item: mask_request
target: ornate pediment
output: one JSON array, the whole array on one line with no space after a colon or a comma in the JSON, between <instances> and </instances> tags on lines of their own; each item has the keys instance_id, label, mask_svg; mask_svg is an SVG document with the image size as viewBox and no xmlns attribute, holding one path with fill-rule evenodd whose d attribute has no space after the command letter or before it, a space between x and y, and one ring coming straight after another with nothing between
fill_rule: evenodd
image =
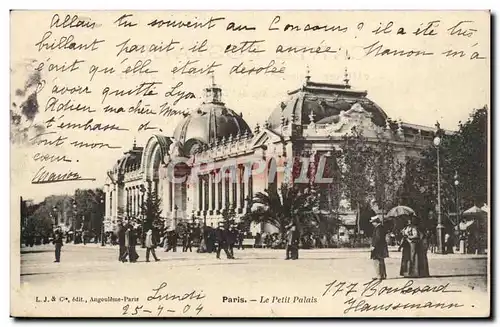
<instances>
[{"instance_id":1,"label":"ornate pediment","mask_svg":"<svg viewBox=\"0 0 500 327\"><path fill-rule=\"evenodd\" d=\"M308 127L308 135L325 136L342 136L351 132L353 128L362 131L367 136L376 136L383 131L376 125L372 122L373 115L364 109L362 105L358 102L357 102L352 105L350 109L346 111L341 111L335 122L324 124L319 124Z\"/></svg>"}]
</instances>

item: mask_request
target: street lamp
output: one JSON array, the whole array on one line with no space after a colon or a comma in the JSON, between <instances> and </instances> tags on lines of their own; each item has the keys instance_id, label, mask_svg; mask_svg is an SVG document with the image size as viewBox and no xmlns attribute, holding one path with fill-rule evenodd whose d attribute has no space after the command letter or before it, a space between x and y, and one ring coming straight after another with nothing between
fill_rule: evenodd
<instances>
[{"instance_id":1,"label":"street lamp","mask_svg":"<svg viewBox=\"0 0 500 327\"><path fill-rule=\"evenodd\" d=\"M459 185L458 174L456 170L455 172L454 178L454 182L456 193L456 202L457 226L460 221L460 211L459 192Z\"/></svg>"},{"instance_id":2,"label":"street lamp","mask_svg":"<svg viewBox=\"0 0 500 327\"><path fill-rule=\"evenodd\" d=\"M58 220L57 211L57 207L55 206L54 205L52 209L53 213L53 224L56 228L58 225Z\"/></svg>"},{"instance_id":3,"label":"street lamp","mask_svg":"<svg viewBox=\"0 0 500 327\"><path fill-rule=\"evenodd\" d=\"M178 207L175 203L174 206L174 229L178 228L177 227L177 215Z\"/></svg>"},{"instance_id":4,"label":"street lamp","mask_svg":"<svg viewBox=\"0 0 500 327\"><path fill-rule=\"evenodd\" d=\"M438 136L436 136L433 141L435 147L437 152L437 183L438 191L437 198L438 202L437 207L438 220L437 223L437 242L438 244L437 253L441 254L445 254L443 240L443 231L444 227L442 223L441 208L441 193L440 170L440 151L441 138Z\"/></svg>"},{"instance_id":5,"label":"street lamp","mask_svg":"<svg viewBox=\"0 0 500 327\"><path fill-rule=\"evenodd\" d=\"M105 246L105 242L104 219L104 204L105 202L103 197L101 195L100 200L100 213L102 218L101 223L101 246Z\"/></svg>"},{"instance_id":6,"label":"street lamp","mask_svg":"<svg viewBox=\"0 0 500 327\"><path fill-rule=\"evenodd\" d=\"M141 207L142 219L141 226L142 224L141 231L141 247L145 247L145 234L144 229L145 225L145 221L147 213L144 207L144 195L146 191L146 188L141 183L140 187L141 197Z\"/></svg>"}]
</instances>

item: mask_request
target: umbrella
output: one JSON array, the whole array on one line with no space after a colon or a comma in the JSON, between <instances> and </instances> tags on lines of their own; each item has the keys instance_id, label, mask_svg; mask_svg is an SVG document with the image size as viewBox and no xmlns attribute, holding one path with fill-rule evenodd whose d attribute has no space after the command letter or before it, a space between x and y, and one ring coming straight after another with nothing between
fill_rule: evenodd
<instances>
[{"instance_id":1,"label":"umbrella","mask_svg":"<svg viewBox=\"0 0 500 327\"><path fill-rule=\"evenodd\" d=\"M413 209L409 207L400 205L393 208L387 213L386 217L397 217L405 215L414 215L415 213Z\"/></svg>"},{"instance_id":2,"label":"umbrella","mask_svg":"<svg viewBox=\"0 0 500 327\"><path fill-rule=\"evenodd\" d=\"M481 216L486 214L488 212L481 209L483 208L479 208L478 206L474 205L474 206L470 208L463 212L462 216Z\"/></svg>"}]
</instances>

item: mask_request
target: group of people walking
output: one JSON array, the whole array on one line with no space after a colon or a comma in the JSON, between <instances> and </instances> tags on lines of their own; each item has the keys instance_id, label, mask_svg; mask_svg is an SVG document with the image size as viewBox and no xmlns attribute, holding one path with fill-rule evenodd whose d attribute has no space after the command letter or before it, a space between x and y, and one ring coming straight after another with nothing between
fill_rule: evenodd
<instances>
[{"instance_id":1,"label":"group of people walking","mask_svg":"<svg viewBox=\"0 0 500 327\"><path fill-rule=\"evenodd\" d=\"M408 278L414 278L429 277L429 268L427 256L427 252L429 247L429 236L424 229L420 227L418 218L414 216L408 216L406 225L402 231L403 238L401 242L401 248L402 252L400 270L399 275ZM389 257L388 249L385 236L386 232L379 216L373 216L370 220L374 228L372 236L371 249L371 258L373 261L375 269L375 274L374 279L382 280L387 278L387 273L385 263L385 258Z\"/></svg>"}]
</instances>

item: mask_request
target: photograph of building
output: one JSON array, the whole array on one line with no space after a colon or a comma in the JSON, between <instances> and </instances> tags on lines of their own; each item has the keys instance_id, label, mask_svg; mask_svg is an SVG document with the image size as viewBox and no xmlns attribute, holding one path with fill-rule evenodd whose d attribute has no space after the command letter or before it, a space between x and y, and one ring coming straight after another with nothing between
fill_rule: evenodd
<instances>
[{"instance_id":1,"label":"photograph of building","mask_svg":"<svg viewBox=\"0 0 500 327\"><path fill-rule=\"evenodd\" d=\"M251 210L250 200L255 193L286 183L294 184L293 178L288 177L297 158L318 158L324 155L329 161L343 141L343 137L351 132L353 128L362 131L364 136L371 140L385 139L394 145L401 160L419 155L423 148L431 144L437 128L402 122L391 121L383 109L369 99L368 92L354 89L349 83L349 77L346 69L344 83L312 81L310 76L306 76L303 85L285 95L286 99L277 105L265 121L250 128L240 113L224 105L221 87L214 83L204 90L205 97L200 105L180 122L171 135L154 135L142 147L135 144L116 163L107 173L108 177L104 188L107 203L105 213L106 229L114 230L118 222L124 218L141 216L141 204L145 199L146 188L152 188L162 200L164 217L169 227L175 228L177 222L201 218L210 226L216 226L222 218L222 211L226 208L233 209L237 218ZM172 176L184 176L185 182L174 182ZM265 164L264 168L255 163L257 157ZM347 209L343 214L352 214L352 210Z\"/></svg>"}]
</instances>

